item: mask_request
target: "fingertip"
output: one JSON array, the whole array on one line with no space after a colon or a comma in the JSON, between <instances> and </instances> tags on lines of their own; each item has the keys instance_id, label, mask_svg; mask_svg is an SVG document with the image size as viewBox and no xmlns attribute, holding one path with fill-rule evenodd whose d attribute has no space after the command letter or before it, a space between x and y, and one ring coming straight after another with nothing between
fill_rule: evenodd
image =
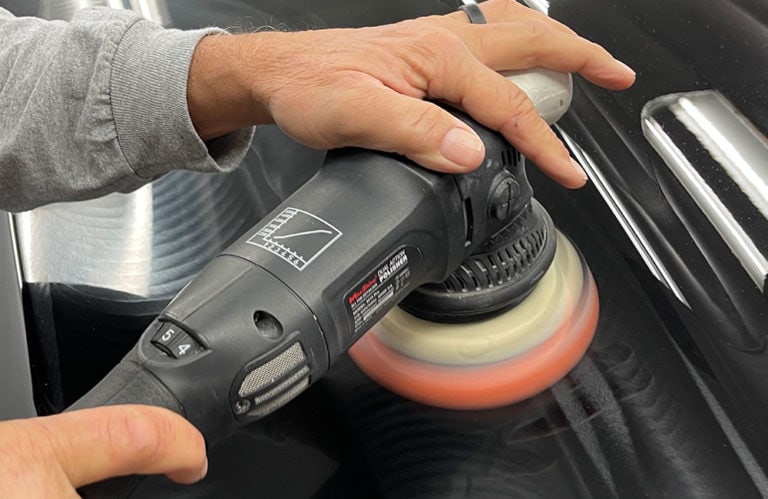
<instances>
[{"instance_id":1,"label":"fingertip","mask_svg":"<svg viewBox=\"0 0 768 499\"><path fill-rule=\"evenodd\" d=\"M588 181L588 177L579 163L570 156L565 162L561 162L554 168L548 168L544 171L556 181L564 187L571 189L578 189L585 186Z\"/></svg>"},{"instance_id":2,"label":"fingertip","mask_svg":"<svg viewBox=\"0 0 768 499\"><path fill-rule=\"evenodd\" d=\"M628 77L630 77L634 80L636 73L630 66L623 62L617 59L614 59L614 63L620 70L623 73Z\"/></svg>"},{"instance_id":3,"label":"fingertip","mask_svg":"<svg viewBox=\"0 0 768 499\"><path fill-rule=\"evenodd\" d=\"M600 68L590 72L584 76L594 83L611 90L623 90L628 88L633 85L636 79L636 72L629 66L625 63L613 57L608 64L603 64Z\"/></svg>"},{"instance_id":4,"label":"fingertip","mask_svg":"<svg viewBox=\"0 0 768 499\"><path fill-rule=\"evenodd\" d=\"M585 171L581 165L573 158L569 157L570 168L573 173L573 175L577 182L578 186L583 186L588 181L588 177Z\"/></svg>"},{"instance_id":5,"label":"fingertip","mask_svg":"<svg viewBox=\"0 0 768 499\"><path fill-rule=\"evenodd\" d=\"M207 476L208 470L208 465L209 465L207 457L206 457L202 468L200 472L198 480L202 480L203 479Z\"/></svg>"},{"instance_id":6,"label":"fingertip","mask_svg":"<svg viewBox=\"0 0 768 499\"><path fill-rule=\"evenodd\" d=\"M444 136L440 146L440 152L443 158L456 165L458 170L471 170L477 168L483 161L485 157L485 147L482 141L475 132L463 126L457 125L450 129Z\"/></svg>"},{"instance_id":7,"label":"fingertip","mask_svg":"<svg viewBox=\"0 0 768 499\"><path fill-rule=\"evenodd\" d=\"M196 469L176 471L175 472L167 473L166 476L174 482L187 485L196 483L204 479L208 472L208 465L209 467L207 456L203 462L202 466Z\"/></svg>"},{"instance_id":8,"label":"fingertip","mask_svg":"<svg viewBox=\"0 0 768 499\"><path fill-rule=\"evenodd\" d=\"M121 449L124 471L141 474L162 473L178 483L189 484L199 481L207 470L206 446L204 438L198 429L182 416L168 409L152 406L132 405L121 407L117 405L115 415L120 419L125 418L127 434L130 438L130 444L127 449Z\"/></svg>"}]
</instances>

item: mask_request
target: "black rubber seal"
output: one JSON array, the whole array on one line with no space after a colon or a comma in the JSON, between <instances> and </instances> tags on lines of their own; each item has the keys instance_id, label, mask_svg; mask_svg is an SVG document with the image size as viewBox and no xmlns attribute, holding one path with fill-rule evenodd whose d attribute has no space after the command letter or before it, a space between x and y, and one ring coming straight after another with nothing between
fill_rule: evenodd
<instances>
[{"instance_id":1,"label":"black rubber seal","mask_svg":"<svg viewBox=\"0 0 768 499\"><path fill-rule=\"evenodd\" d=\"M471 3L473 4L465 4L460 6L459 9L463 11L467 15L469 19L471 24L486 24L486 20L481 10L477 4Z\"/></svg>"}]
</instances>

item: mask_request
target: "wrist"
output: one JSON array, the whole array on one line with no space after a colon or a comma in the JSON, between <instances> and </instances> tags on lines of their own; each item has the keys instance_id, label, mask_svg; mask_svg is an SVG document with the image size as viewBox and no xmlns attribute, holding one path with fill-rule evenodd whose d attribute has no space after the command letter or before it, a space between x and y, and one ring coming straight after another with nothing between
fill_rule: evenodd
<instances>
[{"instance_id":1,"label":"wrist","mask_svg":"<svg viewBox=\"0 0 768 499\"><path fill-rule=\"evenodd\" d=\"M239 129L259 124L273 123L265 102L255 88L259 79L258 66L263 48L266 44L269 33L244 35L209 35L200 40L194 52L189 71L187 89L187 100L190 117L199 136L205 141L219 137Z\"/></svg>"}]
</instances>

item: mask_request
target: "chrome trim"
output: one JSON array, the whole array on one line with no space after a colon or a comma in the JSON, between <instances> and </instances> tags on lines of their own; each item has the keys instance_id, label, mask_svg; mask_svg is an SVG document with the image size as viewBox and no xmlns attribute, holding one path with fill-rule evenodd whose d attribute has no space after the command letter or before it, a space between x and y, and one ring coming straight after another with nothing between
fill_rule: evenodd
<instances>
[{"instance_id":1,"label":"chrome trim","mask_svg":"<svg viewBox=\"0 0 768 499\"><path fill-rule=\"evenodd\" d=\"M595 162L583 148L561 128L556 125L556 129L566 145L572 153L575 159L582 167L626 234L653 276L671 290L677 299L690 308L689 304L681 290L654 249L652 244L648 241L619 196L604 176Z\"/></svg>"},{"instance_id":2,"label":"chrome trim","mask_svg":"<svg viewBox=\"0 0 768 499\"><path fill-rule=\"evenodd\" d=\"M662 96L647 103L641 113L643 134L737 258L746 272L761 291L765 291L768 277L768 256L748 233L743 222L737 219L728 193L719 185L713 186L702 175L702 158L709 160L691 141L689 136L679 137L663 113L668 112L696 139L703 150L738 187L753 206L750 223L759 223L761 217L768 231L768 141L719 92L709 90Z\"/></svg>"}]
</instances>

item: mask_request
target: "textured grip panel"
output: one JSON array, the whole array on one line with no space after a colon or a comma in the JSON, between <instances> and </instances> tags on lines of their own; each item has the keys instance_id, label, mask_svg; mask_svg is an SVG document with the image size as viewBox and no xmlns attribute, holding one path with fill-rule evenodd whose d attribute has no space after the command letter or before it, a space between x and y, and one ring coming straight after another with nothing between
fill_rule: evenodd
<instances>
[{"instance_id":1,"label":"textured grip panel","mask_svg":"<svg viewBox=\"0 0 768 499\"><path fill-rule=\"evenodd\" d=\"M152 405L166 408L184 416L183 409L177 400L159 380L130 360L123 360L97 385L68 409L67 411L107 405L134 404ZM146 477L133 475L111 479L83 487L78 491L85 499L96 498L128 498L142 482Z\"/></svg>"},{"instance_id":2,"label":"textured grip panel","mask_svg":"<svg viewBox=\"0 0 768 499\"><path fill-rule=\"evenodd\" d=\"M142 404L163 407L173 411L183 416L185 411L177 400L159 380L138 365L128 360L123 360L98 384L68 409L67 411L100 406L126 404Z\"/></svg>"}]
</instances>

